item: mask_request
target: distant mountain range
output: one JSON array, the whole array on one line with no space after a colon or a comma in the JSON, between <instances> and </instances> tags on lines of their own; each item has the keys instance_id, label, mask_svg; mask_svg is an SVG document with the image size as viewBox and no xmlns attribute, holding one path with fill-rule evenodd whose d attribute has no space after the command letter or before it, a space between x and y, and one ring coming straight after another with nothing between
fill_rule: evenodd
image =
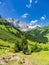
<instances>
[{"instance_id":1,"label":"distant mountain range","mask_svg":"<svg viewBox=\"0 0 49 65\"><path fill-rule=\"evenodd\" d=\"M32 29L37 27L41 27L38 25L34 26L30 26L28 25L24 22L18 20L18 19L9 18L7 19L6 19L11 25L17 28L22 31L27 31L25 30Z\"/></svg>"},{"instance_id":2,"label":"distant mountain range","mask_svg":"<svg viewBox=\"0 0 49 65\"><path fill-rule=\"evenodd\" d=\"M27 24L16 19L8 18L7 21L12 25L22 31L26 31L28 28Z\"/></svg>"}]
</instances>

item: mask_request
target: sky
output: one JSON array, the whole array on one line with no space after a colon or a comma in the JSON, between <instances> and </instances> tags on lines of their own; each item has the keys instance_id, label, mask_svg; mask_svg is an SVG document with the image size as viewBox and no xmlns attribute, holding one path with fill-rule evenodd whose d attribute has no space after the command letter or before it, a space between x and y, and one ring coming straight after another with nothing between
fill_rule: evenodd
<instances>
[{"instance_id":1,"label":"sky","mask_svg":"<svg viewBox=\"0 0 49 65\"><path fill-rule=\"evenodd\" d=\"M38 25L42 26L45 25L49 24L49 0L0 0L0 15L4 18L12 18L19 19L21 21L26 23L31 26Z\"/></svg>"}]
</instances>

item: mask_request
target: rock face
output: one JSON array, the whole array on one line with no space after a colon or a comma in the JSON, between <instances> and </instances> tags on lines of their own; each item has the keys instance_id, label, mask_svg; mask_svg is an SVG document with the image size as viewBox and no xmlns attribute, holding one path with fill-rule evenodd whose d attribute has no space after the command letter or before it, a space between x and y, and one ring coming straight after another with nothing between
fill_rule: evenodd
<instances>
[{"instance_id":1,"label":"rock face","mask_svg":"<svg viewBox=\"0 0 49 65\"><path fill-rule=\"evenodd\" d=\"M8 18L7 21L12 25L22 31L26 31L28 28L27 24L16 19Z\"/></svg>"}]
</instances>

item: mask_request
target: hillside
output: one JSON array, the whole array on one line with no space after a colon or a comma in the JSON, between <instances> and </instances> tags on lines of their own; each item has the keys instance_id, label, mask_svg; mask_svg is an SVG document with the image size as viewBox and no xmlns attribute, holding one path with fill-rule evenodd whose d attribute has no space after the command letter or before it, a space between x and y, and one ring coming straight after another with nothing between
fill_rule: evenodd
<instances>
[{"instance_id":1,"label":"hillside","mask_svg":"<svg viewBox=\"0 0 49 65\"><path fill-rule=\"evenodd\" d=\"M5 41L15 42L17 38L20 38L22 34L21 31L12 26L5 20L1 18L0 19L0 39L3 39L4 41L7 40Z\"/></svg>"},{"instance_id":2,"label":"hillside","mask_svg":"<svg viewBox=\"0 0 49 65\"><path fill-rule=\"evenodd\" d=\"M19 42L18 41L19 45L21 45L22 38L21 38L23 35L23 33L19 30L9 24L5 19L1 18L0 19L0 50L5 49L5 50L9 48L13 49L15 44L16 44L18 40ZM21 47L22 46L20 46L20 47ZM21 50L21 49L20 48L20 50Z\"/></svg>"},{"instance_id":3,"label":"hillside","mask_svg":"<svg viewBox=\"0 0 49 65\"><path fill-rule=\"evenodd\" d=\"M12 25L18 29L22 31L26 31L28 28L27 24L24 22L17 20L19 19L10 18L5 19L8 21L6 22L8 22Z\"/></svg>"},{"instance_id":4,"label":"hillside","mask_svg":"<svg viewBox=\"0 0 49 65\"><path fill-rule=\"evenodd\" d=\"M28 44L29 46L27 38L25 33L20 31L20 30L14 27L14 26L7 22L8 21L2 18L0 18L0 50L4 49L2 50L5 51L3 50L7 51L5 50L10 49L14 51L14 52L18 52L21 51L25 54L30 54L31 52L32 51L29 52Z\"/></svg>"},{"instance_id":5,"label":"hillside","mask_svg":"<svg viewBox=\"0 0 49 65\"><path fill-rule=\"evenodd\" d=\"M35 28L27 31L26 33L28 37L31 41L33 41L41 43L48 43L49 41L49 25L45 26L39 28ZM28 36L29 35L31 36Z\"/></svg>"}]
</instances>

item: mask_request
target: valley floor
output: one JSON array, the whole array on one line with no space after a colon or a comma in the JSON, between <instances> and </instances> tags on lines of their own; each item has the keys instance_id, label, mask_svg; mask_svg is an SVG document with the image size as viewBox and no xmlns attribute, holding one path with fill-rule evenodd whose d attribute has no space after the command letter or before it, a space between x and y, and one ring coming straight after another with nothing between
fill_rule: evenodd
<instances>
[{"instance_id":1,"label":"valley floor","mask_svg":"<svg viewBox=\"0 0 49 65\"><path fill-rule=\"evenodd\" d=\"M10 51L6 50L6 52L0 55L0 65L49 65L49 51L46 51L34 52L30 55L24 55L22 52L14 53Z\"/></svg>"}]
</instances>

